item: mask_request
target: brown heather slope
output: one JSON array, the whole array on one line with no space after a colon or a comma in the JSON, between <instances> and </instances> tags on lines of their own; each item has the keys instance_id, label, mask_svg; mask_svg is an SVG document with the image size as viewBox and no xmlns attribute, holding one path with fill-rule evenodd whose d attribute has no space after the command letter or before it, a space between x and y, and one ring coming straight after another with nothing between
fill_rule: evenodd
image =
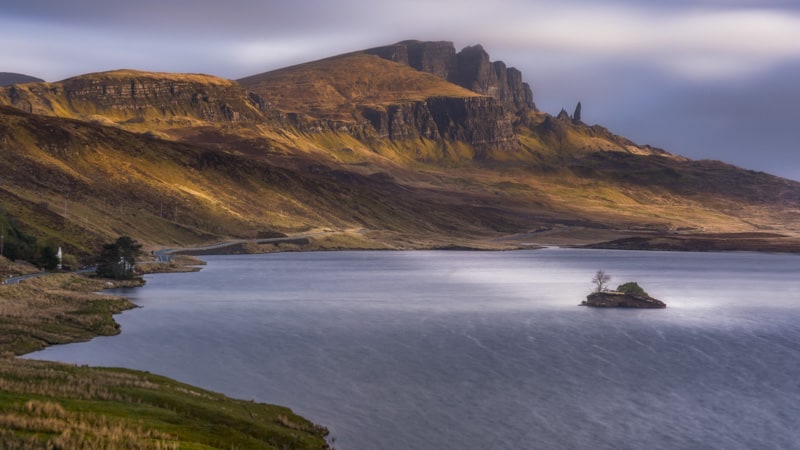
<instances>
[{"instance_id":1,"label":"brown heather slope","mask_svg":"<svg viewBox=\"0 0 800 450\"><path fill-rule=\"evenodd\" d=\"M33 84L0 89L0 102L16 107L0 109L0 158L7 169L0 177L0 204L33 234L58 237L85 251L118 234L130 234L150 244L180 246L235 237L254 237L261 231L301 232L313 229L368 229L376 247L387 246L499 245L496 240L511 234L507 243L594 242L621 237L670 233L720 233L769 232L796 238L800 206L800 183L711 161L693 161L647 146L640 146L601 127L586 125L565 115L554 117L536 111L530 98L512 106L526 91L519 82L509 91L479 73L475 81L488 81L487 93L505 92L506 100L470 91L433 74L371 54L357 52L249 77L237 83L208 76L121 71L83 76L52 84ZM443 70L435 55L453 55L438 42L418 66L431 72ZM489 62L482 49L471 49L480 65L501 73L504 66ZM65 219L61 208L66 194L70 211Z\"/></svg>"},{"instance_id":2,"label":"brown heather slope","mask_svg":"<svg viewBox=\"0 0 800 450\"><path fill-rule=\"evenodd\" d=\"M454 97L459 98L478 97L477 93L450 83L436 76L418 71L410 67L375 56L361 53L352 53L252 76L237 81L245 88L260 95L273 106L285 112L299 112L313 117L343 120L356 120L360 118L358 114L361 107L380 107L393 104L421 101L433 97Z\"/></svg>"},{"instance_id":3,"label":"brown heather slope","mask_svg":"<svg viewBox=\"0 0 800 450\"><path fill-rule=\"evenodd\" d=\"M411 143L414 148L395 154L402 159L409 153L423 160L447 158L449 154L458 159L481 158L494 149L512 150L518 146L512 127L513 113L502 101L471 91L431 74L373 55L359 52L337 56L245 78L238 81L247 89L266 99L270 107L285 115L288 121L283 124L307 134L331 133L347 133L378 151L385 140L395 143ZM442 147L433 151L432 146ZM451 145L464 143L468 146Z\"/></svg>"},{"instance_id":4,"label":"brown heather slope","mask_svg":"<svg viewBox=\"0 0 800 450\"><path fill-rule=\"evenodd\" d=\"M302 232L316 228L350 229L357 228L381 229L425 239L429 236L483 234L494 228L506 233L524 226L524 221L510 212L482 206L481 194L459 196L432 188L401 186L388 175L359 173L338 168L333 161L290 155L271 159L253 150L247 154L211 146L169 141L101 125L72 120L28 114L12 108L0 107L0 162L6 170L0 176L0 201L7 214L15 218L25 233L59 240L68 252L83 255L95 251L101 242L125 233L150 244L184 246L234 237L254 237L262 231ZM66 198L68 206L65 218L63 206Z\"/></svg>"},{"instance_id":5,"label":"brown heather slope","mask_svg":"<svg viewBox=\"0 0 800 450\"><path fill-rule=\"evenodd\" d=\"M388 123L376 120L365 130L354 125L368 108L349 97L323 96L313 90L294 90L290 99L277 94L270 99L272 108L311 115L320 113L316 102L325 101L325 111L336 111L337 119L351 121L350 126L299 128L308 136L328 136L335 143L346 133L359 138L346 155L332 144L322 150L343 160L357 161L363 167L374 167L414 184L405 170L436 175L438 187L451 191L485 192L493 205L520 210L546 210L567 220L568 216L606 227L623 229L743 231L778 230L793 234L800 203L799 183L711 161L693 161L650 146L640 146L599 126L590 126L567 117L554 117L528 109L515 111L500 104L487 104L468 117L461 116L460 126L470 131L454 135L432 131L402 104L385 103L381 106L389 115ZM304 79L312 74L315 83L327 86L359 86L360 99L379 98L384 91L367 82L371 76L391 81L385 70L393 66L369 58L379 54L390 59L403 61L404 49L416 46L433 49L407 64L444 76L452 73L454 50L444 51L447 43L404 42L396 45L331 58L243 79L241 84L265 97L285 91L293 79ZM424 86L423 81L397 83L385 99L416 98L421 102L429 92L414 85ZM394 72L406 80L430 80L426 72L409 73L405 66ZM492 124L494 128L475 126L475 121ZM403 88L417 90L409 93L398 93ZM360 151L364 146L371 154ZM434 60L440 54L444 61Z\"/></svg>"}]
</instances>

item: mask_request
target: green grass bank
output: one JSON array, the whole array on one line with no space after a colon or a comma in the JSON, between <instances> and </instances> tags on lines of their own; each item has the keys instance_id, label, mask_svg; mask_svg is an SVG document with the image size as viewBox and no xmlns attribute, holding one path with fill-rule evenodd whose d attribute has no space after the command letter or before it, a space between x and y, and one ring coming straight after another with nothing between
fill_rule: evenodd
<instances>
[{"instance_id":1,"label":"green grass bank","mask_svg":"<svg viewBox=\"0 0 800 450\"><path fill-rule=\"evenodd\" d=\"M59 274L28 280L18 285L0 285L0 449L325 449L327 430L295 414L289 408L234 399L146 372L113 368L97 368L22 359L17 356L55 344L84 341L96 336L117 334L120 330L112 315L136 306L124 298L94 293L118 283L69 274ZM123 283L128 286L142 284L135 280Z\"/></svg>"}]
</instances>

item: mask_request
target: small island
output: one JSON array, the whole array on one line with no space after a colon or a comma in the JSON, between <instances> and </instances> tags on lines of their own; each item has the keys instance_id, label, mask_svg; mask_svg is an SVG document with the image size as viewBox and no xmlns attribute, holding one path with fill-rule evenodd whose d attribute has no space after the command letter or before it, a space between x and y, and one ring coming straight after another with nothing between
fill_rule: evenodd
<instances>
[{"instance_id":1,"label":"small island","mask_svg":"<svg viewBox=\"0 0 800 450\"><path fill-rule=\"evenodd\" d=\"M653 298L642 288L635 282L628 282L618 286L616 290L609 290L605 289L605 285L612 278L602 271L598 271L592 281L596 286L596 290L587 296L587 298L578 306L587 306L612 308L616 307L627 308L652 308L663 309L667 306L663 301Z\"/></svg>"},{"instance_id":2,"label":"small island","mask_svg":"<svg viewBox=\"0 0 800 450\"><path fill-rule=\"evenodd\" d=\"M666 304L660 300L647 296L640 296L617 291L607 291L603 292L594 292L588 295L586 300L579 305L583 306L604 307L639 308L666 308Z\"/></svg>"}]
</instances>

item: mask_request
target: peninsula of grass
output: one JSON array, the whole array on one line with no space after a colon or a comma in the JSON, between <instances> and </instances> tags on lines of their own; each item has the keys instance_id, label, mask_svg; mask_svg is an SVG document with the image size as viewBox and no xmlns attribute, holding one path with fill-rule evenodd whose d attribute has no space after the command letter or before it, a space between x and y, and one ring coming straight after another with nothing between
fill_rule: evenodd
<instances>
[{"instance_id":1,"label":"peninsula of grass","mask_svg":"<svg viewBox=\"0 0 800 450\"><path fill-rule=\"evenodd\" d=\"M14 357L49 345L90 340L93 336L118 334L120 329L111 315L136 306L126 299L94 292L110 287L138 285L136 280L120 282L96 279L70 274L58 274L27 280L20 284L0 286L0 425L0 448L15 449L110 449L325 449L327 430L295 414L289 408L234 399L146 372L111 368L97 368L23 359Z\"/></svg>"},{"instance_id":2,"label":"peninsula of grass","mask_svg":"<svg viewBox=\"0 0 800 450\"><path fill-rule=\"evenodd\" d=\"M169 262L138 262L136 265L136 272L141 275L155 273L178 273L197 272L206 262L201 259L191 255L185 255L180 254L176 255L171 255Z\"/></svg>"}]
</instances>

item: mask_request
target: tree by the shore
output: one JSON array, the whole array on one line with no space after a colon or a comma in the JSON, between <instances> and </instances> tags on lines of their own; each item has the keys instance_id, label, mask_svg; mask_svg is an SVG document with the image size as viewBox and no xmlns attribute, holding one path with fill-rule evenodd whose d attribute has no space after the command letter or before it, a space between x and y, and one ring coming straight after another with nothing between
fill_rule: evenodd
<instances>
[{"instance_id":1,"label":"tree by the shore","mask_svg":"<svg viewBox=\"0 0 800 450\"><path fill-rule=\"evenodd\" d=\"M96 272L98 276L120 280L133 278L134 272L135 259L141 252L141 245L133 239L127 236L122 236L112 243L104 244L100 255L98 261Z\"/></svg>"},{"instance_id":2,"label":"tree by the shore","mask_svg":"<svg viewBox=\"0 0 800 450\"><path fill-rule=\"evenodd\" d=\"M596 272L595 276L592 278L592 282L595 286L595 292L602 292L606 290L606 286L611 280L611 276L601 270Z\"/></svg>"}]
</instances>

